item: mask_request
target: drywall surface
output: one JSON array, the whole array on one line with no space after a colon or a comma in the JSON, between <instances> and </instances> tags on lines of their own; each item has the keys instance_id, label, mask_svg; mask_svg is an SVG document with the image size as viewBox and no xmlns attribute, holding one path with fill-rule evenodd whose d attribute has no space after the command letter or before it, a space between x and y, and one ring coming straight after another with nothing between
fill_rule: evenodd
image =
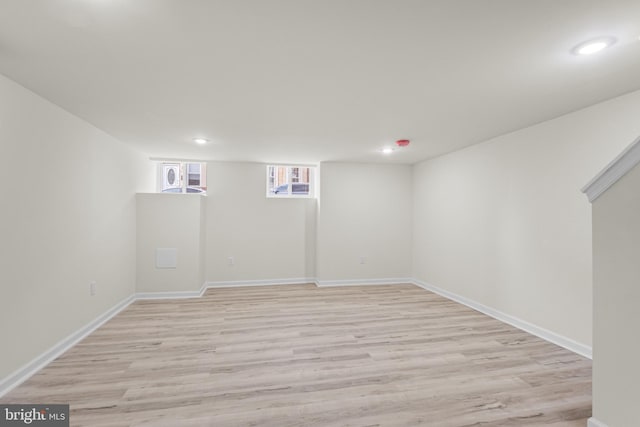
<instances>
[{"instance_id":1,"label":"drywall surface","mask_svg":"<svg viewBox=\"0 0 640 427\"><path fill-rule=\"evenodd\" d=\"M137 194L137 292L169 292L198 291L204 283L202 262L204 246L202 242L205 240L202 216L206 214L204 196L196 194L170 194L152 193L150 194ZM158 268L156 264L156 251L158 249L175 249L177 256L176 268Z\"/></svg>"},{"instance_id":2,"label":"drywall surface","mask_svg":"<svg viewBox=\"0 0 640 427\"><path fill-rule=\"evenodd\" d=\"M306 257L312 250L315 239L314 220L317 199L304 198L280 199L266 197L266 165L257 163L231 162L208 162L207 169L206 225L207 229L206 279L211 282L231 281L292 279L314 277L314 262Z\"/></svg>"},{"instance_id":3,"label":"drywall surface","mask_svg":"<svg viewBox=\"0 0 640 427\"><path fill-rule=\"evenodd\" d=\"M413 277L511 315L587 346L591 345L592 324L591 319L592 296L591 209L580 189L605 165L640 134L640 91L630 94L515 132L463 150L414 165L414 210Z\"/></svg>"},{"instance_id":4,"label":"drywall surface","mask_svg":"<svg viewBox=\"0 0 640 427\"><path fill-rule=\"evenodd\" d=\"M382 279L411 277L412 189L411 167L406 165L363 164L355 163L328 163L321 163L319 210L317 222L317 277L319 281Z\"/></svg>"},{"instance_id":5,"label":"drywall surface","mask_svg":"<svg viewBox=\"0 0 640 427\"><path fill-rule=\"evenodd\" d=\"M0 172L2 187L0 218L0 335L3 341L0 356L0 381L97 317L133 293L135 282L135 190L145 186L137 183L139 168L147 167L143 157L108 135L4 77L0 75L0 159L4 160ZM96 295L90 296L91 281L96 281Z\"/></svg>"},{"instance_id":6,"label":"drywall surface","mask_svg":"<svg viewBox=\"0 0 640 427\"><path fill-rule=\"evenodd\" d=\"M640 341L638 337L640 293L640 165L636 167L593 202L594 312L593 399L593 413L595 418L611 427L640 426L640 415L638 411L640 375Z\"/></svg>"}]
</instances>

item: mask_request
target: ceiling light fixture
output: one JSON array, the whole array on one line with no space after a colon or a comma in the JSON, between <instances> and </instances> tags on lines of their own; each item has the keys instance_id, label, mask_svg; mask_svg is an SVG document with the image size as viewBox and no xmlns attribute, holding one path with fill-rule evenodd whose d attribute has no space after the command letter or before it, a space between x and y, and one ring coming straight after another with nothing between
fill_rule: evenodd
<instances>
[{"instance_id":1,"label":"ceiling light fixture","mask_svg":"<svg viewBox=\"0 0 640 427\"><path fill-rule=\"evenodd\" d=\"M193 138L193 142L197 143L198 144L203 145L207 143L208 141L208 139L202 138Z\"/></svg>"},{"instance_id":2,"label":"ceiling light fixture","mask_svg":"<svg viewBox=\"0 0 640 427\"><path fill-rule=\"evenodd\" d=\"M381 150L381 152L384 154L389 154L393 152L393 148L387 147L386 147Z\"/></svg>"},{"instance_id":3,"label":"ceiling light fixture","mask_svg":"<svg viewBox=\"0 0 640 427\"><path fill-rule=\"evenodd\" d=\"M602 37L583 42L579 44L572 49L572 53L576 55L590 55L599 52L612 45L617 41L616 38L609 36L605 37Z\"/></svg>"}]
</instances>

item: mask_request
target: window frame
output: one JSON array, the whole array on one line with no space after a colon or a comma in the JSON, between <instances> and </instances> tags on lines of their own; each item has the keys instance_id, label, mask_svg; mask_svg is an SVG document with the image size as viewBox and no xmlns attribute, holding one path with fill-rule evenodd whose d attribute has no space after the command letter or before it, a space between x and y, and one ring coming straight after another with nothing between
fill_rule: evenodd
<instances>
[{"instance_id":1,"label":"window frame","mask_svg":"<svg viewBox=\"0 0 640 427\"><path fill-rule=\"evenodd\" d=\"M157 175L156 192L160 194L183 194L206 195L207 191L206 162L194 160L177 160L163 159L161 160L157 160ZM175 166L178 166L179 174L178 178L180 186L170 187L173 188L179 188L181 191L166 191L170 188L165 188L164 181L165 165ZM199 185L189 185L189 165L198 163L200 172L198 175L199 177ZM200 190L197 192L188 192L187 188L194 188Z\"/></svg>"},{"instance_id":2,"label":"window frame","mask_svg":"<svg viewBox=\"0 0 640 427\"><path fill-rule=\"evenodd\" d=\"M265 172L266 174L266 198L283 199L307 199L316 198L316 182L317 166L313 165L283 164L267 164ZM288 185L288 191L286 194L278 193L273 193L270 189L278 187L274 184L277 182L277 168L286 168L286 182ZM298 171L295 184L309 184L309 189L307 194L293 194L292 188L294 183L292 179L293 175L292 176L293 169L297 169ZM300 182L303 174L302 169L308 169L308 175L309 182ZM270 186L272 178L274 182L273 186ZM273 174L270 173L273 169Z\"/></svg>"}]
</instances>

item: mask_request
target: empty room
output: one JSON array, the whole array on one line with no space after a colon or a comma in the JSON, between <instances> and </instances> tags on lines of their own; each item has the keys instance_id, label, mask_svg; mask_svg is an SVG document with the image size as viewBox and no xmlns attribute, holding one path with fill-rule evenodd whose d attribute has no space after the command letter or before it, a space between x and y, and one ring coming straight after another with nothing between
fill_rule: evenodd
<instances>
[{"instance_id":1,"label":"empty room","mask_svg":"<svg viewBox=\"0 0 640 427\"><path fill-rule=\"evenodd\" d=\"M640 427L640 309L640 2L633 0L0 0L0 150L2 191L0 221L0 426L418 426L451 427L474 426Z\"/></svg>"}]
</instances>

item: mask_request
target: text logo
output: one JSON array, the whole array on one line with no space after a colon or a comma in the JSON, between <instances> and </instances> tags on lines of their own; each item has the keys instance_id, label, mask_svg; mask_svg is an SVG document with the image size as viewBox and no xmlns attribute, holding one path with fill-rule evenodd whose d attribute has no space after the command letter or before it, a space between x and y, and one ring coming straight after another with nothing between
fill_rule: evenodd
<instances>
[{"instance_id":1,"label":"text logo","mask_svg":"<svg viewBox=\"0 0 640 427\"><path fill-rule=\"evenodd\" d=\"M69 427L69 405L23 404L12 404L10 405L0 405L0 427L19 426L36 426L59 427Z\"/></svg>"}]
</instances>

